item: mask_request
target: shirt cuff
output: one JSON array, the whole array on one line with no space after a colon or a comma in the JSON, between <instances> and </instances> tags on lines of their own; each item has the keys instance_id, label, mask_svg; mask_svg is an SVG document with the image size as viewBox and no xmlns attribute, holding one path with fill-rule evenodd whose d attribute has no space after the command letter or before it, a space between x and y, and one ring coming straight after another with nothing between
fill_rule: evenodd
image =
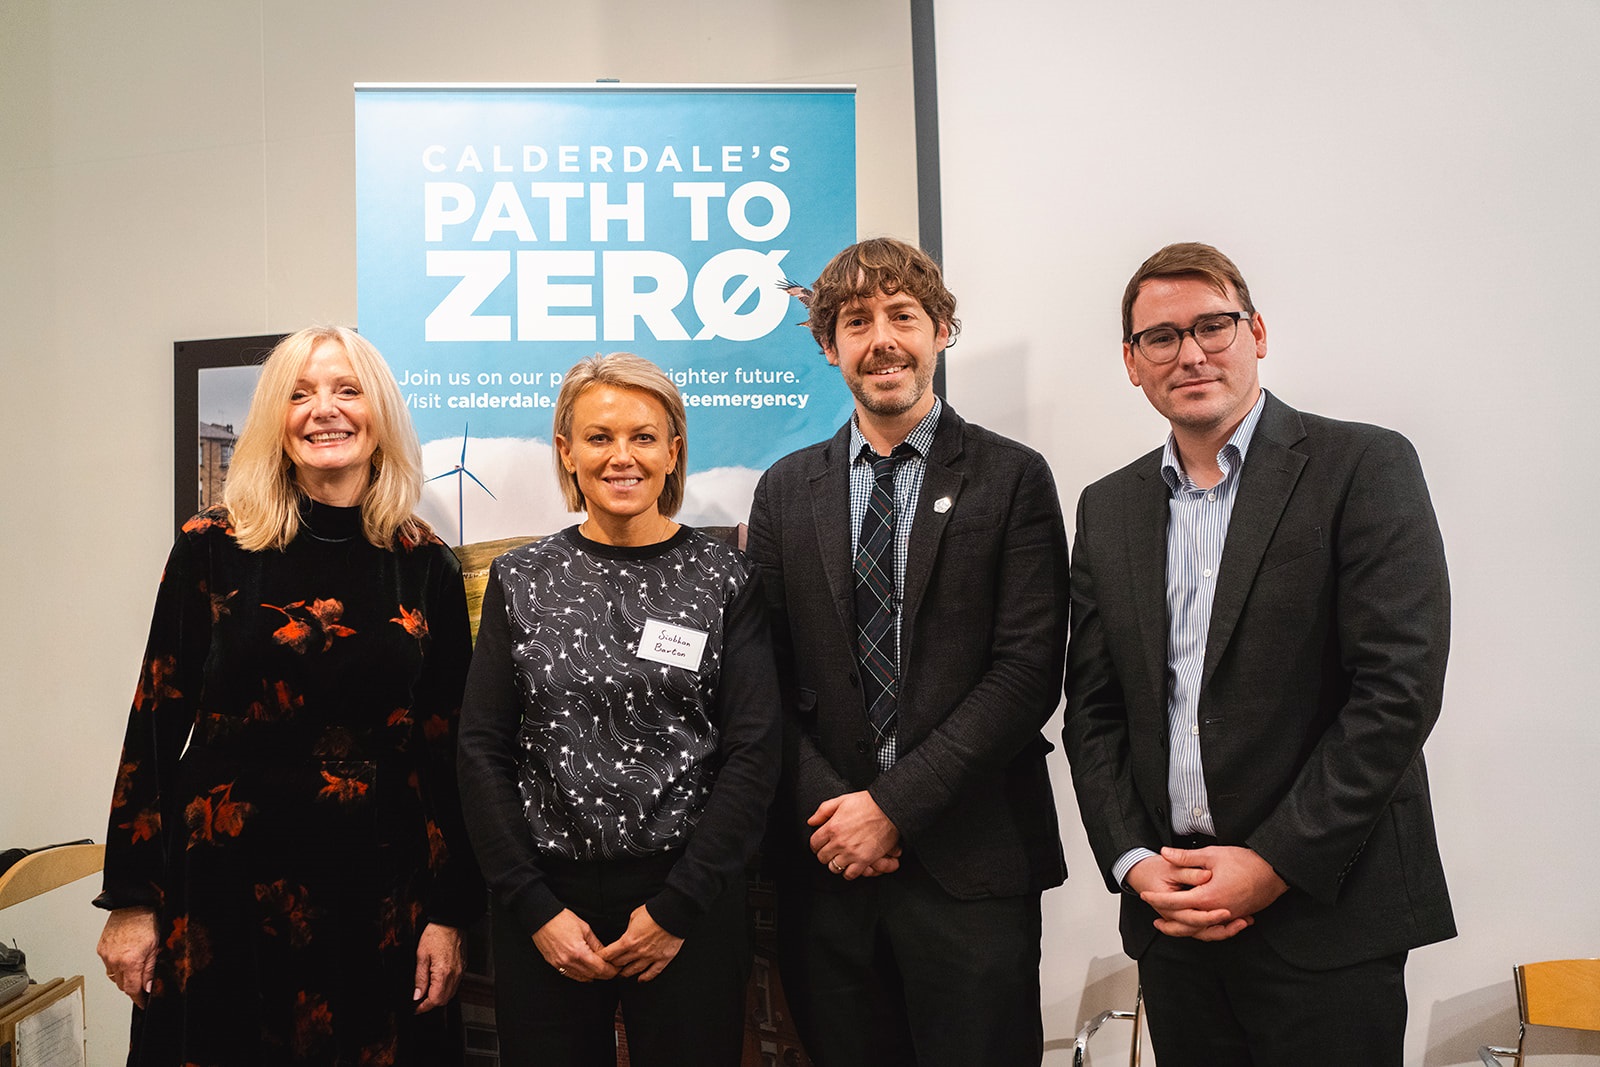
<instances>
[{"instance_id":1,"label":"shirt cuff","mask_svg":"<svg viewBox=\"0 0 1600 1067\"><path fill-rule=\"evenodd\" d=\"M1114 882L1126 892L1131 892L1125 881L1127 875L1135 865L1145 859L1157 856L1158 854L1146 848L1139 847L1130 850L1122 855L1113 867L1111 872Z\"/></svg>"}]
</instances>

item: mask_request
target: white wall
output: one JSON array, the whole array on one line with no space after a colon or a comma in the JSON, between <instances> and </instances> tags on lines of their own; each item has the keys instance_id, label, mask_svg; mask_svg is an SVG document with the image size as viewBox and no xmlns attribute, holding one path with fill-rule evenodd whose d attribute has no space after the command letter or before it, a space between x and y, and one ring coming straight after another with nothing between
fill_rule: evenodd
<instances>
[{"instance_id":1,"label":"white wall","mask_svg":"<svg viewBox=\"0 0 1600 1067\"><path fill-rule=\"evenodd\" d=\"M916 212L908 6L901 0L816 0L800 5L698 0L576 0L563 4L500 0L326 2L322 0L0 0L0 454L7 457L0 522L0 704L0 848L87 837L103 840L112 779L160 569L172 536L172 342L293 330L312 321L356 322L353 91L355 81L567 81L856 83L862 227L914 235ZM92 955L102 916L89 907L98 879L88 879L0 914L0 936L24 946L34 975L86 974L92 1064L122 1063L128 1010Z\"/></svg>"},{"instance_id":2,"label":"white wall","mask_svg":"<svg viewBox=\"0 0 1600 1067\"><path fill-rule=\"evenodd\" d=\"M1119 304L1123 284L1147 254L1176 239L1214 242L1239 262L1270 330L1262 382L1296 407L1400 428L1420 449L1453 569L1454 637L1444 715L1426 750L1461 937L1411 955L1408 1065L1475 1064L1475 1047L1515 1035L1509 970L1516 961L1600 954L1594 846L1600 719L1588 670L1600 645L1592 440L1600 210L1594 179L1600 159L1600 7L1589 0L1401 0L1307 4L1133 0L1118 3L940 0L936 4L946 264L967 327L949 360L949 395L966 416L1019 436L1047 453L1069 510L1083 485L1160 443L1165 427L1121 368ZM1115 935L1115 904L1094 871L1062 763L1055 768L1072 880L1047 896L1046 1008L1052 1042L1133 987Z\"/></svg>"}]
</instances>

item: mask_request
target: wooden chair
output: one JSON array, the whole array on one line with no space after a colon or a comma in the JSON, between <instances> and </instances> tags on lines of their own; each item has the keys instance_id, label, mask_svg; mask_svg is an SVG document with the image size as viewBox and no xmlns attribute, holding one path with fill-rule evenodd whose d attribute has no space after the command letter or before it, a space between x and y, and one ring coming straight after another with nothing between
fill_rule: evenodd
<instances>
[{"instance_id":1,"label":"wooden chair","mask_svg":"<svg viewBox=\"0 0 1600 1067\"><path fill-rule=\"evenodd\" d=\"M1551 960L1514 967L1520 1024L1516 1048L1485 1046L1479 1048L1480 1061L1487 1067L1502 1067L1501 1057L1509 1057L1516 1067L1522 1066L1524 1042L1528 1026L1545 1026L1600 1032L1600 959Z\"/></svg>"},{"instance_id":2,"label":"wooden chair","mask_svg":"<svg viewBox=\"0 0 1600 1067\"><path fill-rule=\"evenodd\" d=\"M1134 1010L1111 1010L1102 1012L1085 1024L1076 1036L1073 1048L1073 1067L1083 1067L1088 1051L1089 1041L1106 1022L1112 1020L1126 1020L1132 1022L1132 1029L1129 1060L1129 1067L1139 1067L1141 1054L1141 1040L1143 1020L1142 989L1136 992Z\"/></svg>"},{"instance_id":3,"label":"wooden chair","mask_svg":"<svg viewBox=\"0 0 1600 1067\"><path fill-rule=\"evenodd\" d=\"M48 848L25 855L0 876L0 910L102 870L105 846L96 844L71 844Z\"/></svg>"}]
</instances>

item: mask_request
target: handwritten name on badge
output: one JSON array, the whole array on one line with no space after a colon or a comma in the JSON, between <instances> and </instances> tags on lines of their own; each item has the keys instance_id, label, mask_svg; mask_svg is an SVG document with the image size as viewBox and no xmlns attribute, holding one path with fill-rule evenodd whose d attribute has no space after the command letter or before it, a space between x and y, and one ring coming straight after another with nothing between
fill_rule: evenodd
<instances>
[{"instance_id":1,"label":"handwritten name on badge","mask_svg":"<svg viewBox=\"0 0 1600 1067\"><path fill-rule=\"evenodd\" d=\"M636 653L639 658L698 672L704 652L707 633L651 619L646 621Z\"/></svg>"}]
</instances>

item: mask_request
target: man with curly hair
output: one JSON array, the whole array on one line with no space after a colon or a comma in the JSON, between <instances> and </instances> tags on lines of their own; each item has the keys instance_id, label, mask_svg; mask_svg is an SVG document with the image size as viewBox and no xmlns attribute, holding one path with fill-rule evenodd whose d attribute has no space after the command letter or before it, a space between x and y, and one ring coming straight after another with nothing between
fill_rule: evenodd
<instances>
[{"instance_id":1,"label":"man with curly hair","mask_svg":"<svg viewBox=\"0 0 1600 1067\"><path fill-rule=\"evenodd\" d=\"M1058 498L1048 465L1034 450L965 421L930 388L939 357L959 332L954 300L933 260L915 246L874 238L836 255L813 286L809 327L854 396L854 417L831 438L779 460L757 487L750 525L749 553L761 567L773 615L785 700L785 770L774 837L792 861L780 876L779 925L781 970L806 1047L818 1064L1038 1065L1043 1043L1039 1004L1040 894L1066 877L1040 730L1056 707L1066 635L1067 546Z\"/></svg>"}]
</instances>

